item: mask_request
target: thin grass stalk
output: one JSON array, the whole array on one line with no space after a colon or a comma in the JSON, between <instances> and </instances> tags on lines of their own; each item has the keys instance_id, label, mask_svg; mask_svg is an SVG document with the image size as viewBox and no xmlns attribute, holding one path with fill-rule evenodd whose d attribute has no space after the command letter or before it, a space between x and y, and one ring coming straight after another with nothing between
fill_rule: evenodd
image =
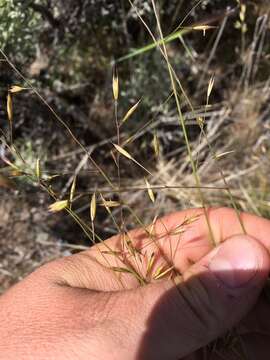
<instances>
[{"instance_id":1,"label":"thin grass stalk","mask_svg":"<svg viewBox=\"0 0 270 360\"><path fill-rule=\"evenodd\" d=\"M198 191L201 202L202 202L202 206L204 210L205 216L207 222L209 233L211 243L215 246L215 242L214 238L205 203L205 200L202 192L200 189L200 180L197 171L195 163L193 158L188 136L182 111L177 92L175 81L172 70L170 64L166 46L164 39L162 43L164 53L166 60L167 65L171 83L177 107L179 118L179 123L181 127L183 132L188 153L189 158L192 168L193 174ZM154 0L151 0L156 19L157 21L158 29L161 39L163 39L163 36L162 30L159 18Z\"/></svg>"}]
</instances>

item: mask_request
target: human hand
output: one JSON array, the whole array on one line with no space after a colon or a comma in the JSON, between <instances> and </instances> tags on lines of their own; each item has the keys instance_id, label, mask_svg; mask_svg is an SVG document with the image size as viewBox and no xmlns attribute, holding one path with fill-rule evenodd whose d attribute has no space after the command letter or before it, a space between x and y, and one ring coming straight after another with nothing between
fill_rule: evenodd
<instances>
[{"instance_id":1,"label":"human hand","mask_svg":"<svg viewBox=\"0 0 270 360\"><path fill-rule=\"evenodd\" d=\"M122 249L121 237L117 236L85 252L47 264L16 285L0 298L0 359L6 360L57 359L139 360L164 359L239 359L240 344L245 350L247 359L269 359L270 345L264 339L270 337L270 306L261 292L269 273L270 221L247 214L241 215L248 236L244 236L235 212L230 209L212 209L208 211L214 237L219 246L213 249L210 240L209 230L202 209L196 209L170 215L155 223L155 242L150 241L144 230L131 231L129 236L135 248L143 249L146 259L155 251L157 257L153 269L157 269L166 259L173 260L176 271L183 276L155 281L142 287L131 273L121 273L120 280L110 268L123 266L117 258L103 254L109 248L118 251ZM200 349L234 327L241 338L241 343L223 351L217 349L208 355ZM170 231L189 218L199 214L199 218L188 226L180 236ZM146 271L147 262L138 265L142 273ZM130 258L131 265L136 266L135 259Z\"/></svg>"}]
</instances>

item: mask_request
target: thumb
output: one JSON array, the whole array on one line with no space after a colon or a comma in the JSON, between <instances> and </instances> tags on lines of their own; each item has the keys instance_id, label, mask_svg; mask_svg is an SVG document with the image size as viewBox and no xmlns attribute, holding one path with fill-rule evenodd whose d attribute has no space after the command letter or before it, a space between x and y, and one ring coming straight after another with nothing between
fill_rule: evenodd
<instances>
[{"instance_id":1,"label":"thumb","mask_svg":"<svg viewBox=\"0 0 270 360\"><path fill-rule=\"evenodd\" d=\"M119 319L119 311L129 330L123 337L127 345L127 358L131 358L143 360L160 359L180 359L212 341L237 324L246 315L257 300L268 275L270 264L269 256L266 249L256 240L248 236L238 235L227 240L216 248L199 262L191 267L177 282L177 286L168 280L153 284L134 290L125 292L117 301L121 303L117 310Z\"/></svg>"}]
</instances>

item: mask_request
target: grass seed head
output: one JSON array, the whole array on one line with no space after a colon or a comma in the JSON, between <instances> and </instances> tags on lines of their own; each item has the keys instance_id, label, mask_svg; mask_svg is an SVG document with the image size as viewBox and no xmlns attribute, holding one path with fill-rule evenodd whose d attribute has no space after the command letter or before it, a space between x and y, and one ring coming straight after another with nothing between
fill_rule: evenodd
<instances>
[{"instance_id":1,"label":"grass seed head","mask_svg":"<svg viewBox=\"0 0 270 360\"><path fill-rule=\"evenodd\" d=\"M36 161L35 172L36 172L36 176L38 180L39 182L42 176L40 164L40 160L39 157Z\"/></svg>"},{"instance_id":2,"label":"grass seed head","mask_svg":"<svg viewBox=\"0 0 270 360\"><path fill-rule=\"evenodd\" d=\"M103 206L107 208L114 208L120 206L120 203L116 201L108 200L103 199L101 206Z\"/></svg>"},{"instance_id":3,"label":"grass seed head","mask_svg":"<svg viewBox=\"0 0 270 360\"><path fill-rule=\"evenodd\" d=\"M27 90L27 88L21 87L17 85L13 85L9 90L10 93L17 93L21 92L25 90Z\"/></svg>"},{"instance_id":4,"label":"grass seed head","mask_svg":"<svg viewBox=\"0 0 270 360\"><path fill-rule=\"evenodd\" d=\"M135 159L124 149L120 146L116 144L113 144L113 145L119 153L129 159L135 163L149 174L152 176L151 172L148 170L141 164Z\"/></svg>"},{"instance_id":5,"label":"grass seed head","mask_svg":"<svg viewBox=\"0 0 270 360\"><path fill-rule=\"evenodd\" d=\"M57 201L50 205L49 208L49 212L53 213L62 211L63 210L67 208L68 206L68 202L69 204L68 200L60 200L62 201Z\"/></svg>"},{"instance_id":6,"label":"grass seed head","mask_svg":"<svg viewBox=\"0 0 270 360\"><path fill-rule=\"evenodd\" d=\"M96 214L96 194L95 192L92 196L90 204L90 217L92 222L94 222Z\"/></svg>"},{"instance_id":7,"label":"grass seed head","mask_svg":"<svg viewBox=\"0 0 270 360\"><path fill-rule=\"evenodd\" d=\"M146 274L147 277L151 272L153 267L153 265L155 261L155 253L153 252L148 260Z\"/></svg>"},{"instance_id":8,"label":"grass seed head","mask_svg":"<svg viewBox=\"0 0 270 360\"><path fill-rule=\"evenodd\" d=\"M136 104L131 107L125 115L121 123L122 124L124 124L132 115L136 110L138 107L141 101L140 99Z\"/></svg>"},{"instance_id":9,"label":"grass seed head","mask_svg":"<svg viewBox=\"0 0 270 360\"><path fill-rule=\"evenodd\" d=\"M13 108L12 97L10 93L8 93L7 98L7 109L8 119L11 124L13 120Z\"/></svg>"},{"instance_id":10,"label":"grass seed head","mask_svg":"<svg viewBox=\"0 0 270 360\"><path fill-rule=\"evenodd\" d=\"M119 81L117 71L115 70L113 74L113 92L114 100L117 101L118 101L119 95Z\"/></svg>"},{"instance_id":11,"label":"grass seed head","mask_svg":"<svg viewBox=\"0 0 270 360\"><path fill-rule=\"evenodd\" d=\"M70 192L70 197L69 202L70 200L70 204L72 204L74 198L76 187L76 182L77 180L76 175L73 180Z\"/></svg>"},{"instance_id":12,"label":"grass seed head","mask_svg":"<svg viewBox=\"0 0 270 360\"><path fill-rule=\"evenodd\" d=\"M215 81L215 76L213 75L210 80L208 85L207 96L207 104L209 101L209 99L213 89Z\"/></svg>"},{"instance_id":13,"label":"grass seed head","mask_svg":"<svg viewBox=\"0 0 270 360\"><path fill-rule=\"evenodd\" d=\"M198 26L194 26L192 29L196 31L202 31L204 36L206 35L206 31L212 29L216 28L215 26L205 25L196 25Z\"/></svg>"},{"instance_id":14,"label":"grass seed head","mask_svg":"<svg viewBox=\"0 0 270 360\"><path fill-rule=\"evenodd\" d=\"M147 179L145 177L145 182L146 184L149 197L152 202L155 203L155 196L153 190L152 191L151 186Z\"/></svg>"},{"instance_id":15,"label":"grass seed head","mask_svg":"<svg viewBox=\"0 0 270 360\"><path fill-rule=\"evenodd\" d=\"M159 267L153 276L154 281L155 280L159 280L163 278L167 275L171 273L169 272L172 272L174 268L174 266L172 266L168 269L164 269L165 265L161 265L163 266Z\"/></svg>"},{"instance_id":16,"label":"grass seed head","mask_svg":"<svg viewBox=\"0 0 270 360\"><path fill-rule=\"evenodd\" d=\"M156 132L154 133L153 142L153 146L156 157L158 158L160 154L160 146L158 137Z\"/></svg>"}]
</instances>

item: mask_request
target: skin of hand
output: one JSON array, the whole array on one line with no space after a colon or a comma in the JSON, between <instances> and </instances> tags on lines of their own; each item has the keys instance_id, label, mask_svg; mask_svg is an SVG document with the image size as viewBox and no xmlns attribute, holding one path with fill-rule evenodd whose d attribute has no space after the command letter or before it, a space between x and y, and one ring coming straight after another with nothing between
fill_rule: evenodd
<instances>
[{"instance_id":1,"label":"skin of hand","mask_svg":"<svg viewBox=\"0 0 270 360\"><path fill-rule=\"evenodd\" d=\"M8 291L0 299L0 359L7 360L57 359L96 360L167 360L240 359L237 354L240 350L236 345L235 351L226 350L226 354L217 351L207 354L201 349L231 329L240 337L241 350L245 352L245 359L269 359L270 349L270 306L262 291L268 277L270 266L269 252L270 244L270 221L248 214L241 214L241 218L248 235L244 235L235 211L225 208L207 210L216 247L212 243L203 209L193 209L173 214L155 222L155 241L149 241L149 236L145 230L135 230L128 233L136 247L143 249L148 257L155 251L158 255L154 268L173 256L174 265L180 275L173 279L162 279L141 287L131 274L121 273L121 281L108 266L108 256L101 252L111 248L117 251L123 245L120 236L116 236L84 252L52 262L40 268ZM197 220L190 224L180 236L169 232L187 219L198 215ZM113 266L124 266L112 255L109 262Z\"/></svg>"}]
</instances>

